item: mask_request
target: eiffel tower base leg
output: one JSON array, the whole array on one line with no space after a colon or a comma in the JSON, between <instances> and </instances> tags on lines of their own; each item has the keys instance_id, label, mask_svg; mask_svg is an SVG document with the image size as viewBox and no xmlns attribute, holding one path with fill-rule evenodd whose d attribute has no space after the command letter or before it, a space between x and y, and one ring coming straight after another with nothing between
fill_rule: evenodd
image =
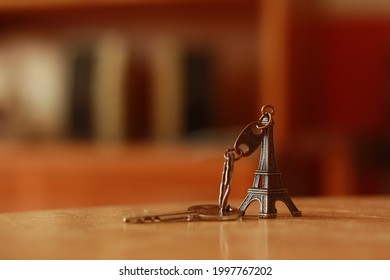
<instances>
[{"instance_id":1,"label":"eiffel tower base leg","mask_svg":"<svg viewBox=\"0 0 390 280\"><path fill-rule=\"evenodd\" d=\"M293 217L298 217L302 215L301 211L299 211L289 196L287 189L268 189L250 188L246 197L242 203L239 208L242 213L244 213L249 205L255 200L259 201L260 205L259 218L276 218L277 214L277 210L275 206L277 200L279 200L285 203Z\"/></svg>"}]
</instances>

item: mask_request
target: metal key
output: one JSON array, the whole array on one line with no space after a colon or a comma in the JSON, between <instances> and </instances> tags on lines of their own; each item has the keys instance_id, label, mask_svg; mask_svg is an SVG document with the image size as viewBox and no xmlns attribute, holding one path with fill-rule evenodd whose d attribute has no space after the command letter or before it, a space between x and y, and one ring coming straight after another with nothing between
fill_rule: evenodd
<instances>
[{"instance_id":1,"label":"metal key","mask_svg":"<svg viewBox=\"0 0 390 280\"><path fill-rule=\"evenodd\" d=\"M159 214L143 215L139 215L124 217L122 222L137 223L167 222L188 221L198 221L202 220L207 221L222 221L235 220L239 219L242 215L240 211L236 208L229 207L229 209L223 213L220 210L219 205L195 205L190 207L185 211L165 213Z\"/></svg>"}]
</instances>

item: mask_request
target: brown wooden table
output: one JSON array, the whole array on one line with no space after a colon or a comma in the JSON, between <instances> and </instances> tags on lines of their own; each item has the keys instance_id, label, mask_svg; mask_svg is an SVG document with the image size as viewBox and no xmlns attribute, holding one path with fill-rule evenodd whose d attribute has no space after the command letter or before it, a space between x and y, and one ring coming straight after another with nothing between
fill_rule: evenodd
<instances>
[{"instance_id":1,"label":"brown wooden table","mask_svg":"<svg viewBox=\"0 0 390 280\"><path fill-rule=\"evenodd\" d=\"M136 204L124 206L35 211L7 213L0 214L0 259L390 259L390 196L362 197L331 197L293 198L296 205L303 212L303 216L298 218L289 217L286 207L278 202L277 206L279 213L276 219L260 219L250 216L239 221L227 222L186 222L143 224L129 224L121 222L124 215L149 212L180 210L188 206L202 201L188 201L172 204ZM259 206L255 203L248 208L247 214L256 214ZM238 205L240 201L232 201L232 205Z\"/></svg>"}]
</instances>

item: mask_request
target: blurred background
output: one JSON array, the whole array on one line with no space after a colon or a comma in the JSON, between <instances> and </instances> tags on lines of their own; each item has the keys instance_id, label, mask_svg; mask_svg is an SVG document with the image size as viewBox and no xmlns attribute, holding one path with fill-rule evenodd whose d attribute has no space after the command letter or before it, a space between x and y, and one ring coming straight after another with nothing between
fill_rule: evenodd
<instances>
[{"instance_id":1,"label":"blurred background","mask_svg":"<svg viewBox=\"0 0 390 280\"><path fill-rule=\"evenodd\" d=\"M292 196L390 194L390 2L385 0L324 0L320 1L224 0L60 0L52 2L44 0L0 2L0 212L120 204L197 200L217 200L224 150L232 146L241 129L248 123L259 118L262 104L272 104L275 108L274 138L277 162L282 172L284 185ZM231 198L243 199L252 182L260 154L256 154L236 162Z\"/></svg>"}]
</instances>

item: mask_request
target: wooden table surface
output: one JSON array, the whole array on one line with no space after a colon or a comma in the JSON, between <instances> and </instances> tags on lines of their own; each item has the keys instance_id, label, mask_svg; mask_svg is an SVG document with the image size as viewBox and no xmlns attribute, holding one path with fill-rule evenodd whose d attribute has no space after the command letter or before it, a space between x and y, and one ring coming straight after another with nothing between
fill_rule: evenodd
<instances>
[{"instance_id":1,"label":"wooden table surface","mask_svg":"<svg viewBox=\"0 0 390 280\"><path fill-rule=\"evenodd\" d=\"M130 224L122 222L122 216L149 212L180 210L199 201L188 201L172 204L139 204L123 206L36 211L7 213L0 214L0 259L390 259L390 196L357 196L355 197L327 197L293 198L294 202L303 213L303 217L295 218L289 217L286 207L281 202L277 202L278 215L276 219L261 219L249 216L238 221L220 222L185 222L142 224ZM255 214L258 209L258 204L253 202L246 213ZM240 201L232 201L232 205L238 205Z\"/></svg>"}]
</instances>

